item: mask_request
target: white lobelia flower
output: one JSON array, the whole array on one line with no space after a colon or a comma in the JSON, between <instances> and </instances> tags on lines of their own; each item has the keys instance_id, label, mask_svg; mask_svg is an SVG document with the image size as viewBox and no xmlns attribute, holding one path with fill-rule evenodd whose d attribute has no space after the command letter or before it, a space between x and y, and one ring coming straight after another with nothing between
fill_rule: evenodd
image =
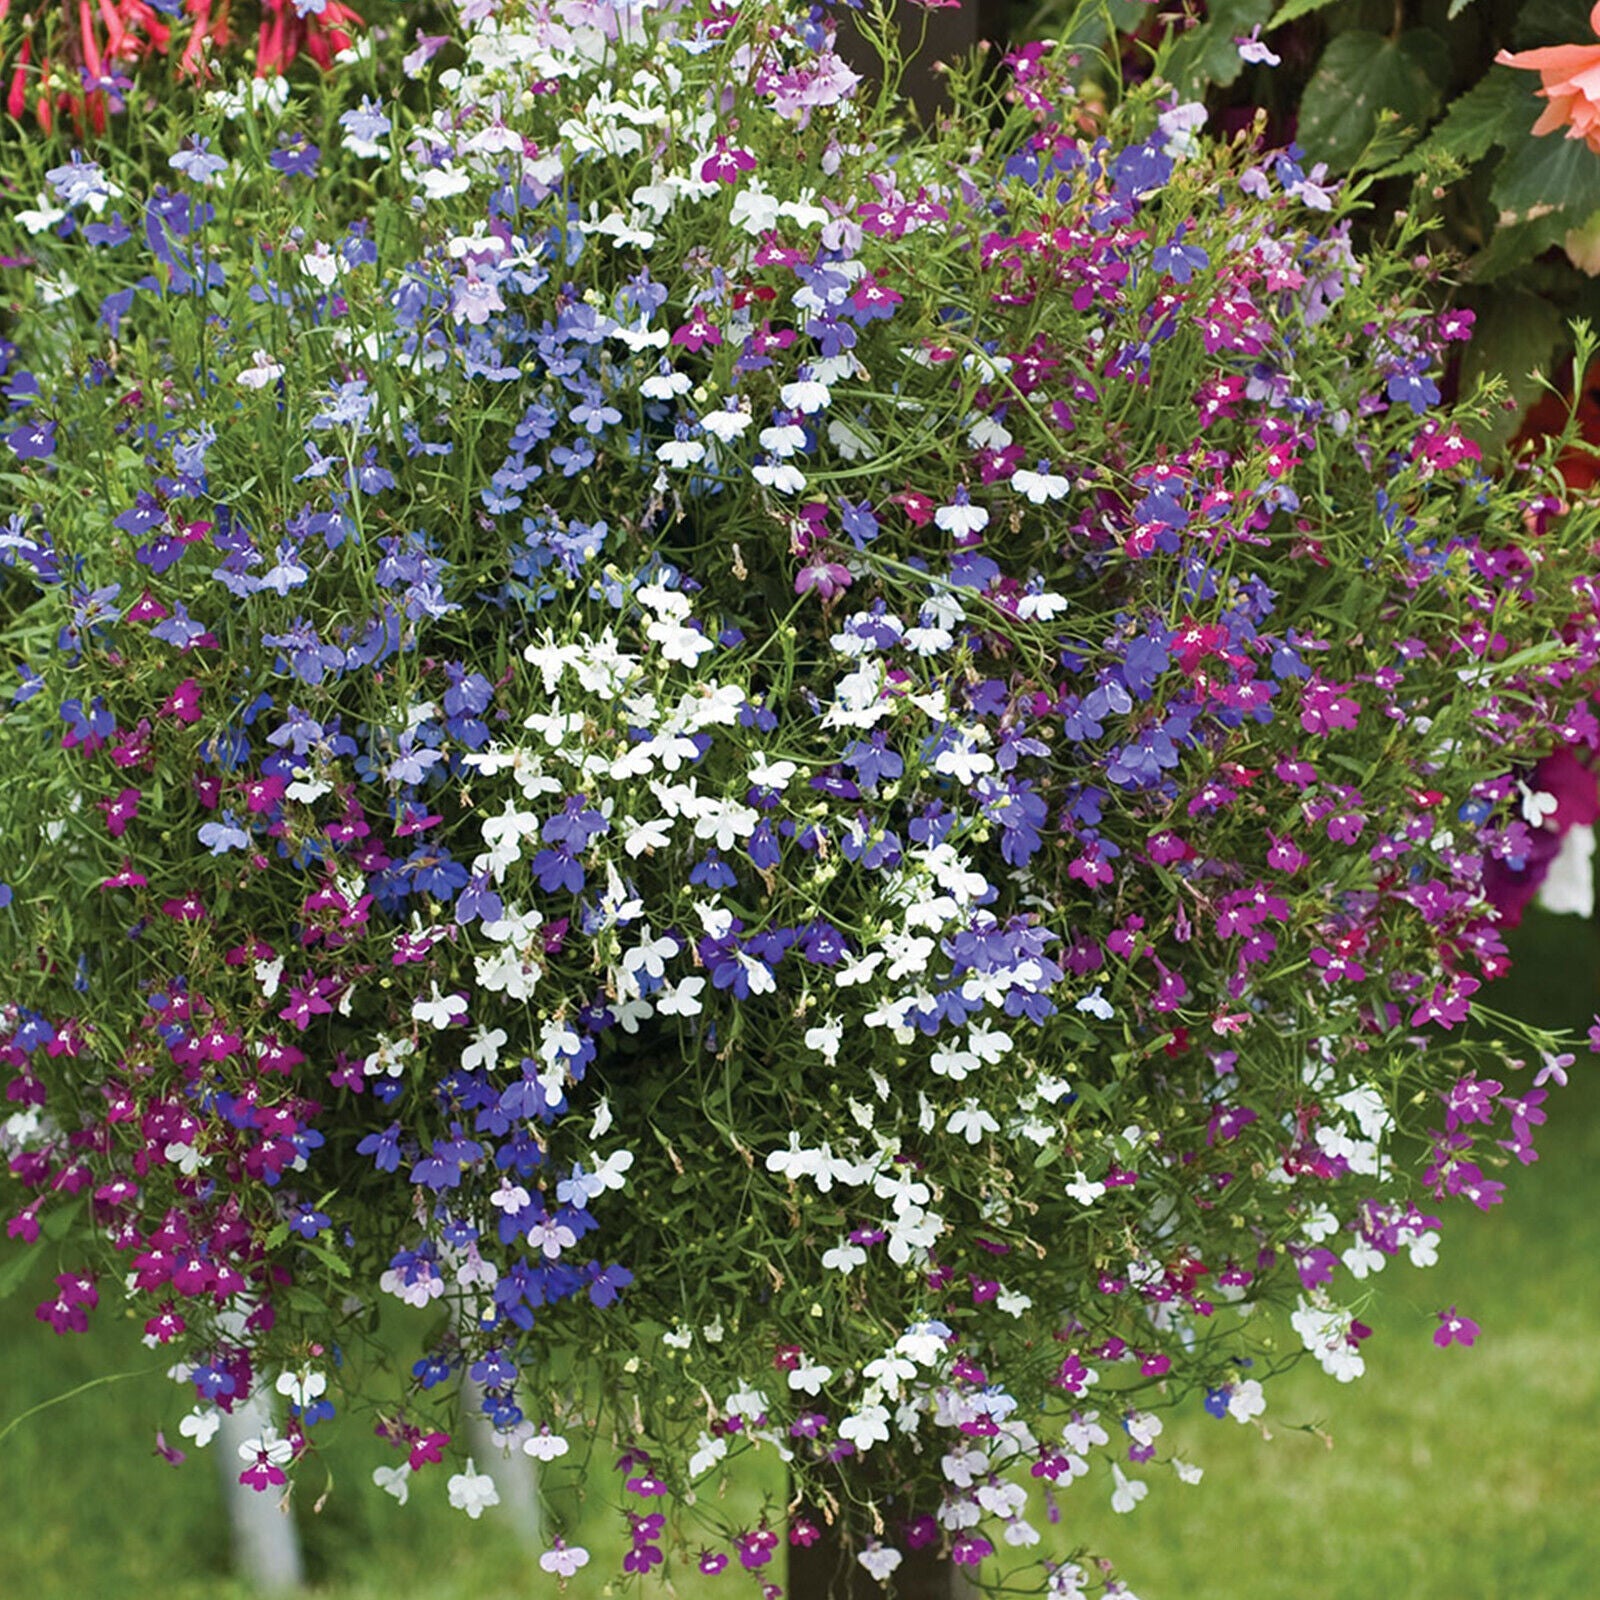
<instances>
[{"instance_id":1,"label":"white lobelia flower","mask_svg":"<svg viewBox=\"0 0 1600 1600\"><path fill-rule=\"evenodd\" d=\"M280 1468L293 1458L294 1447L290 1440L280 1437L270 1426L265 1429L260 1437L242 1440L236 1448L240 1459L248 1463L266 1463Z\"/></svg>"},{"instance_id":2,"label":"white lobelia flower","mask_svg":"<svg viewBox=\"0 0 1600 1600\"><path fill-rule=\"evenodd\" d=\"M727 444L739 437L753 424L753 418L749 412L733 408L733 402L729 402L724 409L705 412L700 419L701 428L722 443Z\"/></svg>"},{"instance_id":3,"label":"white lobelia flower","mask_svg":"<svg viewBox=\"0 0 1600 1600\"><path fill-rule=\"evenodd\" d=\"M457 994L441 995L436 981L430 984L431 993L427 999L418 998L412 1004L412 1016L417 1020L426 1022L436 1029L443 1029L454 1025L468 1013L468 1003L465 997Z\"/></svg>"},{"instance_id":4,"label":"white lobelia flower","mask_svg":"<svg viewBox=\"0 0 1600 1600\"><path fill-rule=\"evenodd\" d=\"M867 1382L876 1386L891 1398L898 1397L902 1382L913 1379L916 1375L916 1364L895 1351L890 1351L868 1363L862 1370L862 1376Z\"/></svg>"},{"instance_id":5,"label":"white lobelia flower","mask_svg":"<svg viewBox=\"0 0 1600 1600\"><path fill-rule=\"evenodd\" d=\"M854 1444L859 1451L866 1453L875 1443L888 1441L890 1412L882 1405L868 1405L842 1419L838 1430L841 1437Z\"/></svg>"},{"instance_id":6,"label":"white lobelia flower","mask_svg":"<svg viewBox=\"0 0 1600 1600\"><path fill-rule=\"evenodd\" d=\"M222 1414L214 1407L197 1407L179 1421L179 1433L190 1440L198 1449L208 1445L220 1427Z\"/></svg>"},{"instance_id":7,"label":"white lobelia flower","mask_svg":"<svg viewBox=\"0 0 1600 1600\"><path fill-rule=\"evenodd\" d=\"M1227 1412L1239 1422L1246 1423L1265 1412L1266 1403L1261 1383L1254 1379L1247 1379L1232 1388L1227 1403Z\"/></svg>"},{"instance_id":8,"label":"white lobelia flower","mask_svg":"<svg viewBox=\"0 0 1600 1600\"><path fill-rule=\"evenodd\" d=\"M1119 1514L1131 1513L1148 1492L1148 1485L1140 1480L1127 1478L1119 1466L1113 1465L1114 1490L1111 1501L1112 1510Z\"/></svg>"},{"instance_id":9,"label":"white lobelia flower","mask_svg":"<svg viewBox=\"0 0 1600 1600\"><path fill-rule=\"evenodd\" d=\"M788 1372L788 1387L794 1391L803 1391L814 1398L833 1375L833 1370L828 1366L807 1361Z\"/></svg>"},{"instance_id":10,"label":"white lobelia flower","mask_svg":"<svg viewBox=\"0 0 1600 1600\"><path fill-rule=\"evenodd\" d=\"M680 980L676 984L668 985L653 997L658 1012L663 1015L674 1016L697 1016L704 1010L699 997L706 986L706 979L691 976Z\"/></svg>"},{"instance_id":11,"label":"white lobelia flower","mask_svg":"<svg viewBox=\"0 0 1600 1600\"><path fill-rule=\"evenodd\" d=\"M843 1038L843 1023L839 1016L830 1013L822 1023L805 1031L804 1040L806 1047L819 1052L830 1066L836 1063L839 1048Z\"/></svg>"},{"instance_id":12,"label":"white lobelia flower","mask_svg":"<svg viewBox=\"0 0 1600 1600\"><path fill-rule=\"evenodd\" d=\"M255 390L260 390L274 383L283 376L285 369L266 349L256 349L251 356L251 363L237 375L235 380L240 386Z\"/></svg>"},{"instance_id":13,"label":"white lobelia flower","mask_svg":"<svg viewBox=\"0 0 1600 1600\"><path fill-rule=\"evenodd\" d=\"M564 1579L570 1577L589 1562L589 1553L583 1546L569 1545L557 1538L552 1549L539 1556L541 1570Z\"/></svg>"},{"instance_id":14,"label":"white lobelia flower","mask_svg":"<svg viewBox=\"0 0 1600 1600\"><path fill-rule=\"evenodd\" d=\"M477 1473L473 1460L469 1457L465 1472L453 1475L449 1480L447 1487L450 1505L457 1509L464 1510L471 1519L477 1520L485 1509L499 1504L500 1498L492 1477L485 1473Z\"/></svg>"},{"instance_id":15,"label":"white lobelia flower","mask_svg":"<svg viewBox=\"0 0 1600 1600\"><path fill-rule=\"evenodd\" d=\"M484 1024L480 1024L467 1048L462 1053L461 1066L468 1071L481 1067L493 1068L498 1062L500 1050L509 1040L504 1030L498 1028L490 1029Z\"/></svg>"},{"instance_id":16,"label":"white lobelia flower","mask_svg":"<svg viewBox=\"0 0 1600 1600\"><path fill-rule=\"evenodd\" d=\"M825 1269L838 1271L847 1276L856 1267L865 1264L868 1258L867 1252L862 1248L846 1240L841 1240L840 1244L823 1253L821 1263Z\"/></svg>"},{"instance_id":17,"label":"white lobelia flower","mask_svg":"<svg viewBox=\"0 0 1600 1600\"><path fill-rule=\"evenodd\" d=\"M400 1505L406 1504L409 1496L409 1481L412 1469L407 1462L397 1467L378 1466L373 1472L373 1482L380 1488L395 1498Z\"/></svg>"},{"instance_id":18,"label":"white lobelia flower","mask_svg":"<svg viewBox=\"0 0 1600 1600\"><path fill-rule=\"evenodd\" d=\"M1164 1430L1164 1425L1156 1414L1133 1411L1125 1419L1125 1424L1128 1435L1140 1446L1149 1446Z\"/></svg>"},{"instance_id":19,"label":"white lobelia flower","mask_svg":"<svg viewBox=\"0 0 1600 1600\"><path fill-rule=\"evenodd\" d=\"M949 1131L965 1138L969 1144L976 1146L981 1142L986 1133L997 1133L1000 1126L996 1119L974 1099L970 1098L948 1118L946 1125Z\"/></svg>"},{"instance_id":20,"label":"white lobelia flower","mask_svg":"<svg viewBox=\"0 0 1600 1600\"><path fill-rule=\"evenodd\" d=\"M1032 504L1037 506L1063 498L1069 493L1071 486L1069 478L1049 471L1049 463L1041 463L1038 470L1020 469L1014 472L1010 481L1012 486Z\"/></svg>"},{"instance_id":21,"label":"white lobelia flower","mask_svg":"<svg viewBox=\"0 0 1600 1600\"><path fill-rule=\"evenodd\" d=\"M566 1438L554 1432L546 1425L523 1440L522 1449L525 1454L539 1461L548 1462L567 1454L570 1447Z\"/></svg>"},{"instance_id":22,"label":"white lobelia flower","mask_svg":"<svg viewBox=\"0 0 1600 1600\"><path fill-rule=\"evenodd\" d=\"M903 1558L900 1551L894 1547L881 1545L874 1542L858 1554L857 1560L877 1582L886 1583L895 1570L901 1565Z\"/></svg>"},{"instance_id":23,"label":"white lobelia flower","mask_svg":"<svg viewBox=\"0 0 1600 1600\"><path fill-rule=\"evenodd\" d=\"M980 532L989 525L990 513L985 509L961 499L957 502L939 507L934 514L935 525L946 532L958 535Z\"/></svg>"},{"instance_id":24,"label":"white lobelia flower","mask_svg":"<svg viewBox=\"0 0 1600 1600\"><path fill-rule=\"evenodd\" d=\"M1026 593L1017 602L1018 616L1027 621L1050 621L1069 608L1065 597L1050 592Z\"/></svg>"},{"instance_id":25,"label":"white lobelia flower","mask_svg":"<svg viewBox=\"0 0 1600 1600\"><path fill-rule=\"evenodd\" d=\"M726 1456L728 1448L726 1438L713 1437L703 1430L698 1436L697 1447L688 1464L688 1474L691 1480L696 1479L712 1468Z\"/></svg>"},{"instance_id":26,"label":"white lobelia flower","mask_svg":"<svg viewBox=\"0 0 1600 1600\"><path fill-rule=\"evenodd\" d=\"M310 1369L300 1372L286 1371L279 1374L275 1385L276 1391L290 1400L293 1405L304 1409L326 1391L327 1379L324 1373Z\"/></svg>"},{"instance_id":27,"label":"white lobelia flower","mask_svg":"<svg viewBox=\"0 0 1600 1600\"><path fill-rule=\"evenodd\" d=\"M800 379L784 385L780 391L780 401L786 409L809 415L825 409L831 401L831 393L827 385L810 379Z\"/></svg>"}]
</instances>

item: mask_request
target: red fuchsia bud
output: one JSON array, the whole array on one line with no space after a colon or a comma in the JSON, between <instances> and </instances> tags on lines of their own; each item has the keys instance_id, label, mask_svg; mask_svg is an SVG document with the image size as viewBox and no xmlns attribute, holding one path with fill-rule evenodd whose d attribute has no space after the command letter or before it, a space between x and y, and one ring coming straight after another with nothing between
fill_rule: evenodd
<instances>
[{"instance_id":1,"label":"red fuchsia bud","mask_svg":"<svg viewBox=\"0 0 1600 1600\"><path fill-rule=\"evenodd\" d=\"M12 118L20 121L26 108L27 69L31 61L32 51L32 40L24 37L13 73L6 101L7 112Z\"/></svg>"}]
</instances>

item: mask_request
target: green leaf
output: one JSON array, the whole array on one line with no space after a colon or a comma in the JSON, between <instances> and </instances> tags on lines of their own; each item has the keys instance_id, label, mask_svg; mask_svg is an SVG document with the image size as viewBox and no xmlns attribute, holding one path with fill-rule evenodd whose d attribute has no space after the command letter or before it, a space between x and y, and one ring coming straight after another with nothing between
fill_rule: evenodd
<instances>
[{"instance_id":1,"label":"green leaf","mask_svg":"<svg viewBox=\"0 0 1600 1600\"><path fill-rule=\"evenodd\" d=\"M332 1273L340 1277L349 1277L352 1269L345 1260L330 1249L315 1242L309 1240L301 1247L321 1263Z\"/></svg>"},{"instance_id":2,"label":"green leaf","mask_svg":"<svg viewBox=\"0 0 1600 1600\"><path fill-rule=\"evenodd\" d=\"M1318 11L1333 3L1335 0L1287 0L1286 4L1273 16L1272 25L1274 29L1282 25Z\"/></svg>"},{"instance_id":3,"label":"green leaf","mask_svg":"<svg viewBox=\"0 0 1600 1600\"><path fill-rule=\"evenodd\" d=\"M1475 678L1483 678L1515 672L1532 665L1541 665L1568 658L1574 654L1576 647L1559 640L1551 640L1527 647L1502 660L1480 664L1473 669Z\"/></svg>"},{"instance_id":4,"label":"green leaf","mask_svg":"<svg viewBox=\"0 0 1600 1600\"><path fill-rule=\"evenodd\" d=\"M40 1240L13 1256L0 1270L0 1301L8 1298L20 1288L45 1248L45 1242Z\"/></svg>"},{"instance_id":5,"label":"green leaf","mask_svg":"<svg viewBox=\"0 0 1600 1600\"><path fill-rule=\"evenodd\" d=\"M1389 168L1385 176L1418 171L1435 155L1449 155L1467 165L1484 157L1493 146L1508 144L1527 131L1539 114L1540 106L1529 75L1496 64L1472 88L1452 101L1426 140L1403 161Z\"/></svg>"},{"instance_id":6,"label":"green leaf","mask_svg":"<svg viewBox=\"0 0 1600 1600\"><path fill-rule=\"evenodd\" d=\"M1540 383L1531 375L1536 368L1548 372L1554 350L1565 339L1566 329L1560 312L1544 298L1523 292L1503 289L1481 303L1473 337L1463 355L1461 392L1471 393L1482 375L1500 374L1509 386L1511 398L1517 402L1517 412L1501 412L1484 443L1503 443L1517 427L1518 413L1540 393Z\"/></svg>"},{"instance_id":7,"label":"green leaf","mask_svg":"<svg viewBox=\"0 0 1600 1600\"><path fill-rule=\"evenodd\" d=\"M1553 212L1574 213L1573 222L1584 219L1600 207L1600 158L1584 142L1553 134L1536 138L1529 135L1512 145L1495 174L1489 201L1500 213L1501 226L1533 220Z\"/></svg>"},{"instance_id":8,"label":"green leaf","mask_svg":"<svg viewBox=\"0 0 1600 1600\"><path fill-rule=\"evenodd\" d=\"M1572 219L1562 213L1552 213L1528 222L1496 228L1488 245L1467 263L1467 273L1475 284L1493 283L1525 265L1562 240L1569 229Z\"/></svg>"},{"instance_id":9,"label":"green leaf","mask_svg":"<svg viewBox=\"0 0 1600 1600\"><path fill-rule=\"evenodd\" d=\"M1380 110L1392 110L1408 126L1419 130L1431 120L1442 100L1442 89L1433 76L1433 68L1449 60L1444 40L1430 30L1414 29L1393 40L1362 29L1341 33L1329 42L1303 95L1298 139L1313 160L1325 161L1335 169L1347 169L1360 155L1376 129Z\"/></svg>"},{"instance_id":10,"label":"green leaf","mask_svg":"<svg viewBox=\"0 0 1600 1600\"><path fill-rule=\"evenodd\" d=\"M1476 0L1452 0L1447 14L1448 20L1453 20L1463 11L1473 4Z\"/></svg>"},{"instance_id":11,"label":"green leaf","mask_svg":"<svg viewBox=\"0 0 1600 1600\"><path fill-rule=\"evenodd\" d=\"M1518 49L1578 42L1587 43L1590 36L1588 24L1591 0L1530 0L1517 8L1513 40Z\"/></svg>"},{"instance_id":12,"label":"green leaf","mask_svg":"<svg viewBox=\"0 0 1600 1600\"><path fill-rule=\"evenodd\" d=\"M1104 6L1073 8L1066 28L1062 34L1062 45L1076 45L1092 48L1100 47L1110 37L1137 32L1148 12L1140 0L1109 0Z\"/></svg>"}]
</instances>

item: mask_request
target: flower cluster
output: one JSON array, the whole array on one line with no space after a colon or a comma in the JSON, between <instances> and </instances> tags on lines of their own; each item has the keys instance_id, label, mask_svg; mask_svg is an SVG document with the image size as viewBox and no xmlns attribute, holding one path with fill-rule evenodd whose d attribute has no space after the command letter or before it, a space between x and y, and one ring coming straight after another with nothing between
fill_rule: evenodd
<instances>
[{"instance_id":1,"label":"flower cluster","mask_svg":"<svg viewBox=\"0 0 1600 1600\"><path fill-rule=\"evenodd\" d=\"M0 1L0 71L5 75L4 113L17 122L30 117L47 135L63 115L79 136L106 134L110 117L124 112L140 66L166 59L181 78L206 79L241 42L226 0L96 0L14 16L12 0ZM351 50L363 25L362 18L340 0L261 0L252 61L256 84L265 87L303 58L329 71L337 54Z\"/></svg>"},{"instance_id":2,"label":"flower cluster","mask_svg":"<svg viewBox=\"0 0 1600 1600\"><path fill-rule=\"evenodd\" d=\"M1159 1456L1163 1405L1193 1393L1218 1417L1253 1420L1273 1361L1251 1311L1275 1302L1334 1378L1362 1370L1349 1289L1394 1259L1433 1260L1447 1199L1494 1204L1500 1163L1530 1157L1544 1089L1507 1087L1523 1063L1463 1028L1481 982L1506 968L1488 880L1531 849L1525 780L1538 758L1600 743L1585 697L1600 651L1590 518L1486 477L1468 412L1441 404L1445 354L1471 323L1417 293L1415 231L1358 258L1340 193L1285 154L1215 147L1154 82L1096 125L1049 50L1029 45L992 84L960 83L949 128L910 144L837 53L830 22L766 7L571 0L528 11L472 1L424 112L364 89L358 104L231 106L149 181L74 156L22 218L27 336L0 349L11 465L0 569L19 681L4 719L5 1057L13 1237L68 1209L83 1262L39 1315L64 1332L120 1285L192 1394L191 1439L265 1382L291 1402L287 1431L252 1443L243 1478L261 1489L294 1479L341 1400L374 1302L449 1309L381 1424L397 1500L430 1475L470 1517L496 1502L492 1472L447 1472L446 1400L470 1378L494 1427L549 1464L599 1427L618 1438L631 1574L661 1566L679 1515L707 1523L698 1571L762 1570L782 1543L769 1527L722 1527L703 1488L754 1449L781 1456L814 1506L788 1533L804 1544L843 1497L875 1501L861 1564L882 1580L918 1545L1065 1597L1089 1580L1030 1520L1100 1461L1116 1509L1132 1511ZM206 142L272 153L237 167L223 215ZM558 1538L541 1565L569 1577L588 1555ZM1474 1325L1451 1307L1433 1338L1469 1343Z\"/></svg>"}]
</instances>

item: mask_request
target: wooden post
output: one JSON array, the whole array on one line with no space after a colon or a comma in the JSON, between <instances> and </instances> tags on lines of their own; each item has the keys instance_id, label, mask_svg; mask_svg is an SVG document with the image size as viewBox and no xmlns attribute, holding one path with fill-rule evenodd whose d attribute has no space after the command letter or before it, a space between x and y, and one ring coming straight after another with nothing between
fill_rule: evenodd
<instances>
[{"instance_id":1,"label":"wooden post","mask_svg":"<svg viewBox=\"0 0 1600 1600\"><path fill-rule=\"evenodd\" d=\"M249 1439L261 1437L274 1423L266 1386L259 1386L255 1394L231 1413L222 1413L215 1446L231 1530L235 1573L261 1595L279 1595L300 1589L305 1581L299 1538L293 1516L274 1491L258 1492L238 1481L242 1464L238 1447Z\"/></svg>"},{"instance_id":2,"label":"wooden post","mask_svg":"<svg viewBox=\"0 0 1600 1600\"><path fill-rule=\"evenodd\" d=\"M938 1554L938 1545L913 1551L899 1545L904 1558L887 1585L877 1582L844 1545L837 1530L825 1528L821 1537L809 1546L789 1546L787 1600L884 1600L888 1592L898 1600L974 1600L978 1592L956 1565Z\"/></svg>"},{"instance_id":3,"label":"wooden post","mask_svg":"<svg viewBox=\"0 0 1600 1600\"><path fill-rule=\"evenodd\" d=\"M929 8L914 4L912 0L894 0L895 15L903 45L908 52L920 37L923 45L907 61L900 88L924 121L931 119L946 103L942 78L932 70L935 63L952 61L970 54L983 40L1000 50L1006 45L1005 0L960 0L960 4ZM878 65L876 56L850 25L851 11L841 7L834 14L840 18L839 49L852 68L865 76L875 76Z\"/></svg>"},{"instance_id":4,"label":"wooden post","mask_svg":"<svg viewBox=\"0 0 1600 1600\"><path fill-rule=\"evenodd\" d=\"M535 1462L496 1430L481 1407L486 1391L468 1372L463 1378L460 1396L463 1423L477 1467L492 1478L500 1498L499 1512L510 1524L519 1540L532 1552L542 1548L545 1530L543 1506ZM467 1307L462 1305L457 1323L464 1336L471 1328L473 1319Z\"/></svg>"},{"instance_id":5,"label":"wooden post","mask_svg":"<svg viewBox=\"0 0 1600 1600\"><path fill-rule=\"evenodd\" d=\"M535 1462L518 1448L508 1446L507 1437L497 1432L481 1409L482 1388L469 1378L463 1383L462 1402L466 1430L478 1469L493 1478L500 1500L497 1514L509 1523L519 1540L531 1551L541 1550L544 1538L544 1516Z\"/></svg>"},{"instance_id":6,"label":"wooden post","mask_svg":"<svg viewBox=\"0 0 1600 1600\"><path fill-rule=\"evenodd\" d=\"M864 1530L858 1530L849 1548L837 1523L808 1546L789 1544L787 1600L883 1600L887 1592L899 1600L970 1600L979 1593L960 1568L938 1554L938 1545L912 1550L893 1540L904 1558L887 1585L877 1582L856 1558L865 1544ZM907 51L920 37L922 44L906 63L900 89L926 123L947 104L943 78L933 67L969 55L985 40L995 52L1006 48L1006 0L961 0L958 5L919 6L912 0L893 0L896 20ZM850 24L851 12L841 6L834 13L840 20L838 48L851 67L864 76L875 76L879 65L876 55Z\"/></svg>"},{"instance_id":7,"label":"wooden post","mask_svg":"<svg viewBox=\"0 0 1600 1600\"><path fill-rule=\"evenodd\" d=\"M891 1592L895 1600L975 1600L977 1591L960 1568L940 1554L941 1540L912 1550L899 1535L900 1518L885 1512L890 1525L883 1542L899 1550L903 1558L887 1584L878 1582L860 1562L857 1554L869 1544L866 1527L850 1522L847 1507L831 1527L813 1513L807 1519L821 1530L821 1536L808 1545L789 1544L787 1600L883 1600ZM875 1477L870 1455L855 1467L864 1481L873 1482Z\"/></svg>"}]
</instances>

